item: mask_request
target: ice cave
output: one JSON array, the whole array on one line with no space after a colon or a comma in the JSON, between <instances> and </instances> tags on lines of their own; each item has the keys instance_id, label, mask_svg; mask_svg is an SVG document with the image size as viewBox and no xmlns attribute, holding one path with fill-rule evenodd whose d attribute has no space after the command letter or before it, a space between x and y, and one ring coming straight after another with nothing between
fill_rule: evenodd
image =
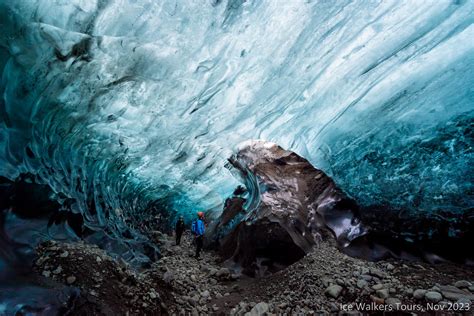
<instances>
[{"instance_id":1,"label":"ice cave","mask_svg":"<svg viewBox=\"0 0 474 316\"><path fill-rule=\"evenodd\" d=\"M0 315L328 315L354 311L361 314L385 311L421 314L442 311L449 313L473 312L474 294L474 131L474 1L267 0L0 0ZM183 232L176 224L181 217Z\"/></svg>"}]
</instances>

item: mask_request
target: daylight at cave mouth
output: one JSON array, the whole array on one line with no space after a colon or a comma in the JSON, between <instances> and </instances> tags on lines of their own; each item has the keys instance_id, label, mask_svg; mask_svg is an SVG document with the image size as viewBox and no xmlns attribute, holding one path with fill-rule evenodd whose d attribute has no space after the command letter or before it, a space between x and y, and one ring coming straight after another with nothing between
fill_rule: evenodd
<instances>
[{"instance_id":1,"label":"daylight at cave mouth","mask_svg":"<svg viewBox=\"0 0 474 316\"><path fill-rule=\"evenodd\" d=\"M473 313L474 293L474 148L474 1L263 0L162 0L0 0L0 315L233 315L394 314Z\"/></svg>"}]
</instances>

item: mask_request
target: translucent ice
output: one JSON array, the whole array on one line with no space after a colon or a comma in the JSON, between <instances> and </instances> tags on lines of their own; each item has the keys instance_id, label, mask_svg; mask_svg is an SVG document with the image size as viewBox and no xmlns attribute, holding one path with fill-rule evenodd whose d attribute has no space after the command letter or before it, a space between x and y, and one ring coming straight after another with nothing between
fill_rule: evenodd
<instances>
[{"instance_id":1,"label":"translucent ice","mask_svg":"<svg viewBox=\"0 0 474 316\"><path fill-rule=\"evenodd\" d=\"M139 218L151 201L161 201L168 209L187 214L199 208L219 210L238 182L223 166L238 144L249 139L266 139L296 152L333 177L340 187L363 204L386 204L425 216L442 209L462 212L473 206L472 190L474 83L474 1L227 1L67 0L2 0L0 4L0 70L2 74L0 109L0 175L14 179L20 172L32 172L53 188L59 201L73 198L73 211L84 213L90 227L122 228L120 218Z\"/></svg>"}]
</instances>

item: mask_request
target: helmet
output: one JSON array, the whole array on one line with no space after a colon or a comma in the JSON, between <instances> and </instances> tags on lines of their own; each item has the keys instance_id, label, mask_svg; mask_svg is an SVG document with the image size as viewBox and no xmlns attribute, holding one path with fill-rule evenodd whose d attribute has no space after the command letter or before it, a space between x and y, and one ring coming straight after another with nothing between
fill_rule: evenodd
<instances>
[{"instance_id":1,"label":"helmet","mask_svg":"<svg viewBox=\"0 0 474 316\"><path fill-rule=\"evenodd\" d=\"M197 214L199 218L203 218L204 216L204 212L200 211L198 212L197 213Z\"/></svg>"}]
</instances>

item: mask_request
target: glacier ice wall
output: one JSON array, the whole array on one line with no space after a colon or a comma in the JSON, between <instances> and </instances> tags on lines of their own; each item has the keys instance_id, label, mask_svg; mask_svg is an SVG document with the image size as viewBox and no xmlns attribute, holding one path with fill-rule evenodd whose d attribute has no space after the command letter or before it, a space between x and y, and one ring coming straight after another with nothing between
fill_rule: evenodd
<instances>
[{"instance_id":1,"label":"glacier ice wall","mask_svg":"<svg viewBox=\"0 0 474 316\"><path fill-rule=\"evenodd\" d=\"M159 200L178 212L188 213L197 208L220 208L225 198L238 183L224 167L226 160L241 142L250 139L266 139L296 152L335 178L337 184L363 204L385 204L425 216L443 209L461 213L472 206L472 133L474 102L474 1L272 1L216 0L208 1L86 0L1 0L0 5L0 68L2 72L0 110L0 175L12 178L23 172L31 172L54 189L59 201L74 199L73 211L84 213L91 227L119 228L122 217L139 218L149 202Z\"/></svg>"}]
</instances>

